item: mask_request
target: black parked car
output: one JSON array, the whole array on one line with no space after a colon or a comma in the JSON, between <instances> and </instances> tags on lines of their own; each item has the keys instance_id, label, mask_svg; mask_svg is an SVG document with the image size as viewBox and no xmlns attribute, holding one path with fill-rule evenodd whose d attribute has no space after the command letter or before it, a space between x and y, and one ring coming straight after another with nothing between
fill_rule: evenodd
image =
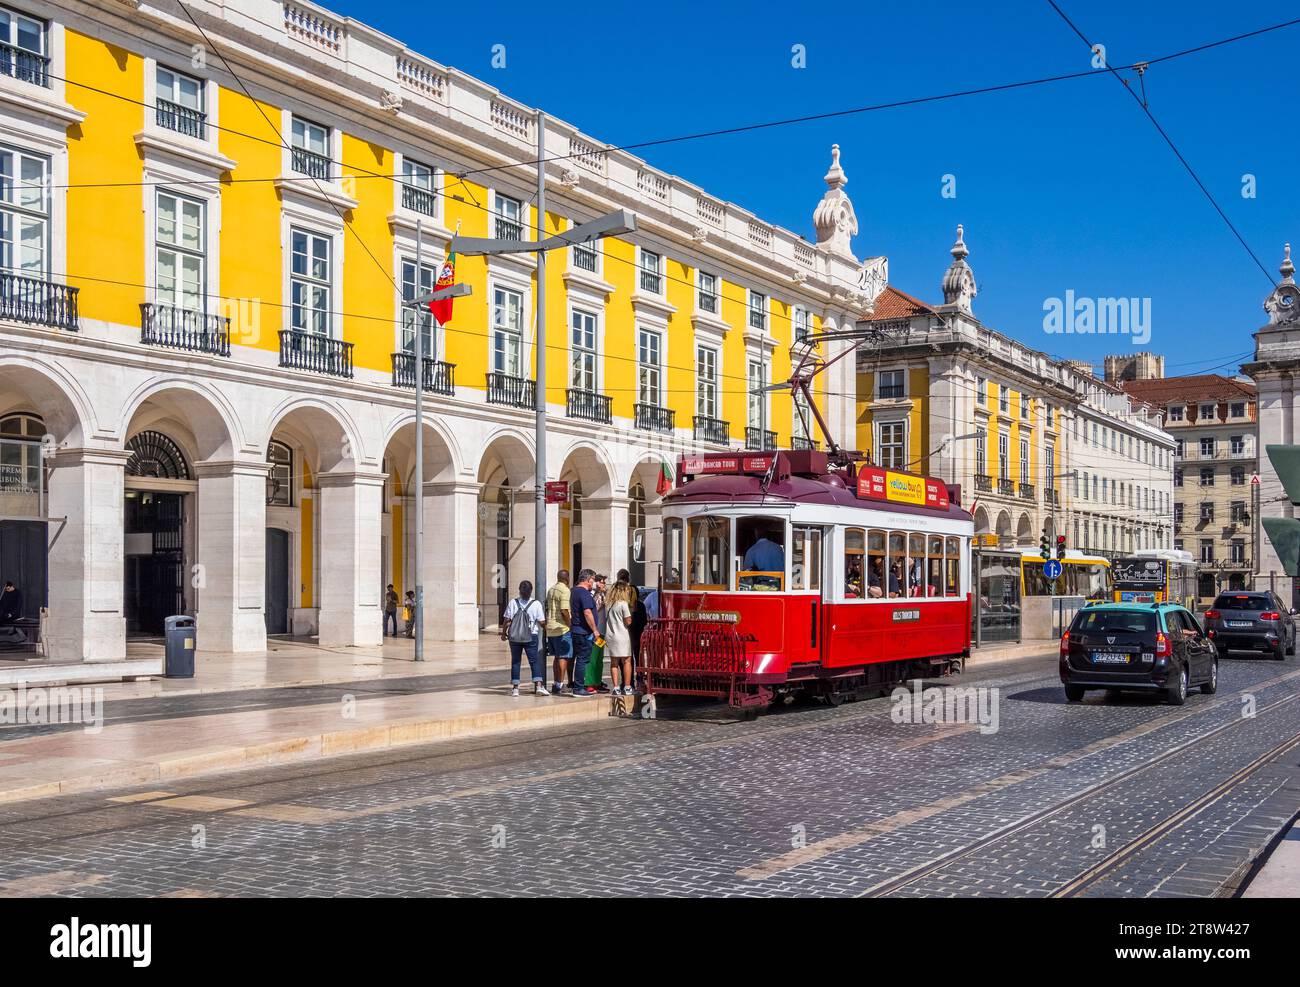
<instances>
[{"instance_id":1,"label":"black parked car","mask_svg":"<svg viewBox=\"0 0 1300 987\"><path fill-rule=\"evenodd\" d=\"M1208 633L1222 652L1234 649L1264 651L1278 660L1284 660L1286 656L1295 654L1296 642L1296 610L1285 606L1279 597L1271 591L1238 591L1221 593L1205 613Z\"/></svg>"},{"instance_id":2,"label":"black parked car","mask_svg":"<svg viewBox=\"0 0 1300 987\"><path fill-rule=\"evenodd\" d=\"M1218 657L1216 647L1189 610L1174 604L1105 603L1087 606L1079 611L1060 641L1059 675L1069 702L1080 701L1088 689L1114 689L1164 693L1169 704L1183 705L1191 688L1199 686L1206 695L1217 691Z\"/></svg>"}]
</instances>

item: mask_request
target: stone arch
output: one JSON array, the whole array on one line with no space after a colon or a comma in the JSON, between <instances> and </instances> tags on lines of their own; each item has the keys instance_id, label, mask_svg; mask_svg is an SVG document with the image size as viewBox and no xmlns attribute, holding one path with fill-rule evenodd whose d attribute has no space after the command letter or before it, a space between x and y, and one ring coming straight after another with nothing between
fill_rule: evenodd
<instances>
[{"instance_id":1,"label":"stone arch","mask_svg":"<svg viewBox=\"0 0 1300 987\"><path fill-rule=\"evenodd\" d=\"M259 447L265 452L271 438L287 435L311 462L315 471L322 472L353 468L365 460L365 451L360 432L355 422L343 407L311 398L297 398L284 403L273 412Z\"/></svg>"},{"instance_id":2,"label":"stone arch","mask_svg":"<svg viewBox=\"0 0 1300 987\"><path fill-rule=\"evenodd\" d=\"M125 402L119 433L124 442L137 432L148 429L166 434L185 449L194 462L233 459L245 444L237 413L223 394L203 383L188 380L154 379L141 386Z\"/></svg>"},{"instance_id":3,"label":"stone arch","mask_svg":"<svg viewBox=\"0 0 1300 987\"><path fill-rule=\"evenodd\" d=\"M974 516L974 534L978 535L990 533L991 532L989 516L987 510L983 507L977 507Z\"/></svg>"},{"instance_id":4,"label":"stone arch","mask_svg":"<svg viewBox=\"0 0 1300 987\"><path fill-rule=\"evenodd\" d=\"M1017 544L1020 547L1032 547L1036 544L1032 527L1032 522L1027 512L1021 514L1017 524L1016 534Z\"/></svg>"},{"instance_id":5,"label":"stone arch","mask_svg":"<svg viewBox=\"0 0 1300 987\"><path fill-rule=\"evenodd\" d=\"M1011 547L1013 538L1011 516L1005 509L998 513L996 524L996 531L999 541L999 546L1004 548Z\"/></svg>"},{"instance_id":6,"label":"stone arch","mask_svg":"<svg viewBox=\"0 0 1300 987\"><path fill-rule=\"evenodd\" d=\"M10 354L0 357L0 415L26 411L40 418L55 444L72 447L82 445L90 435L98 431L92 404L79 382L63 369L20 354Z\"/></svg>"}]
</instances>

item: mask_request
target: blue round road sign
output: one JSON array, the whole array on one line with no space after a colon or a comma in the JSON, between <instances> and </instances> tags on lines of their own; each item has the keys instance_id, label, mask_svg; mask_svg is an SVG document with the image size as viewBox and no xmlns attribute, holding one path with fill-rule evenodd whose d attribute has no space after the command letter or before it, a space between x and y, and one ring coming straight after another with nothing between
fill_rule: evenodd
<instances>
[{"instance_id":1,"label":"blue round road sign","mask_svg":"<svg viewBox=\"0 0 1300 987\"><path fill-rule=\"evenodd\" d=\"M1053 559L1049 559L1044 564L1044 576L1049 580L1055 580L1061 576L1063 569L1061 562Z\"/></svg>"}]
</instances>

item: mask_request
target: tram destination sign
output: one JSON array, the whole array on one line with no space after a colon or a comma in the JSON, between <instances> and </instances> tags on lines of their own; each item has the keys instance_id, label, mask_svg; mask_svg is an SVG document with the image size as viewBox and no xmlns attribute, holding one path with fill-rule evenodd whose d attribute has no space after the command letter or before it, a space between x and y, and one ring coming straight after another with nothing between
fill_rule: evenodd
<instances>
[{"instance_id":1,"label":"tram destination sign","mask_svg":"<svg viewBox=\"0 0 1300 987\"><path fill-rule=\"evenodd\" d=\"M744 454L722 454L720 455L702 455L684 456L681 460L681 472L686 475L752 473L765 473L771 466L773 454L748 455Z\"/></svg>"},{"instance_id":2,"label":"tram destination sign","mask_svg":"<svg viewBox=\"0 0 1300 987\"><path fill-rule=\"evenodd\" d=\"M912 504L940 510L948 510L949 502L947 487L940 481L932 478L871 466L864 466L859 469L857 492L859 498Z\"/></svg>"}]
</instances>

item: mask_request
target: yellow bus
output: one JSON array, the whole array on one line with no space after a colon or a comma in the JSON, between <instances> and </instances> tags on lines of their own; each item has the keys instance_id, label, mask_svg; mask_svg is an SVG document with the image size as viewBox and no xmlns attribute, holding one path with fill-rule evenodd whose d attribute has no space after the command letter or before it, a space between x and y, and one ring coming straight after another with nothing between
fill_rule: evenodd
<instances>
[{"instance_id":1,"label":"yellow bus","mask_svg":"<svg viewBox=\"0 0 1300 987\"><path fill-rule=\"evenodd\" d=\"M1177 603L1194 611L1197 598L1197 567L1193 557L1188 551L1156 549L1136 552L1132 555L1116 559L1113 565L1114 581L1113 598L1115 602L1160 603Z\"/></svg>"},{"instance_id":2,"label":"yellow bus","mask_svg":"<svg viewBox=\"0 0 1300 987\"><path fill-rule=\"evenodd\" d=\"M1058 560L1062 565L1062 575L1057 579L1049 582L1044 573L1045 562L1039 550L1029 549L1021 552L1021 596L1081 596L1090 601L1109 601L1112 597L1113 587L1110 561L1104 557L1088 555L1076 550L1067 550L1064 558Z\"/></svg>"}]
</instances>

